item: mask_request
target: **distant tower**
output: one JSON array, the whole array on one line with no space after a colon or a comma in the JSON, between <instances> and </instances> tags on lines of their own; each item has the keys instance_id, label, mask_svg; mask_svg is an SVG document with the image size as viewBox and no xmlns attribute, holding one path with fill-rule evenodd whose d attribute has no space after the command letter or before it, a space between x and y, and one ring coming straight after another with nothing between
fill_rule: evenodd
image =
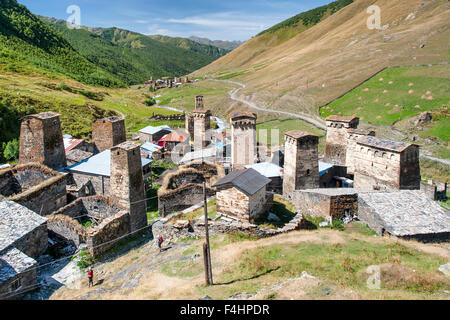
<instances>
[{"instance_id":1,"label":"distant tower","mask_svg":"<svg viewBox=\"0 0 450 320\"><path fill-rule=\"evenodd\" d=\"M131 228L131 232L144 228L147 224L147 214L141 156L139 144L129 141L127 141L116 146L111 149L111 157L110 198L119 205L129 210L130 214Z\"/></svg>"},{"instance_id":2,"label":"distant tower","mask_svg":"<svg viewBox=\"0 0 450 320\"><path fill-rule=\"evenodd\" d=\"M256 126L257 114L250 112L238 112L231 115L230 119L232 127L232 166L233 170L242 168L246 165L253 164L256 162L257 154L256 143Z\"/></svg>"},{"instance_id":3,"label":"distant tower","mask_svg":"<svg viewBox=\"0 0 450 320\"><path fill-rule=\"evenodd\" d=\"M195 151L203 149L207 147L211 142L210 128L211 114L210 110L204 110L203 96L196 96L196 107L193 113L194 125L194 149Z\"/></svg>"},{"instance_id":4,"label":"distant tower","mask_svg":"<svg viewBox=\"0 0 450 320\"><path fill-rule=\"evenodd\" d=\"M193 139L194 135L194 116L191 114L187 114L185 120L186 121L185 130L188 134L189 133L191 139Z\"/></svg>"},{"instance_id":5,"label":"distant tower","mask_svg":"<svg viewBox=\"0 0 450 320\"><path fill-rule=\"evenodd\" d=\"M46 112L38 114L30 115L23 118L21 125L19 160L20 164L35 162L40 163L54 169L61 169L67 166L66 158L63 139L60 119L60 115L53 112Z\"/></svg>"},{"instance_id":6,"label":"distant tower","mask_svg":"<svg viewBox=\"0 0 450 320\"><path fill-rule=\"evenodd\" d=\"M324 162L332 163L344 166L346 165L347 139L347 133L349 129L357 129L359 122L359 118L355 116L345 117L332 115L326 118L327 131L326 144L325 157Z\"/></svg>"},{"instance_id":7,"label":"distant tower","mask_svg":"<svg viewBox=\"0 0 450 320\"><path fill-rule=\"evenodd\" d=\"M296 190L319 188L318 150L319 136L310 133L299 131L290 131L285 133L285 153L283 187L283 195L289 198L292 198L292 193Z\"/></svg>"},{"instance_id":8,"label":"distant tower","mask_svg":"<svg viewBox=\"0 0 450 320\"><path fill-rule=\"evenodd\" d=\"M93 141L99 152L109 149L121 143L126 141L125 120L118 117L110 117L103 119L97 120L93 122L92 137Z\"/></svg>"}]
</instances>

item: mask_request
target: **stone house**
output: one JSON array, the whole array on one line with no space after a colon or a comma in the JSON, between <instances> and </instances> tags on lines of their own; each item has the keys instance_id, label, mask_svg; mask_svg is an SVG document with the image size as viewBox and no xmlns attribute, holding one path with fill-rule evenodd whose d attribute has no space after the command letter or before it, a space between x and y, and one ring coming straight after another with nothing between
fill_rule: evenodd
<instances>
[{"instance_id":1,"label":"stone house","mask_svg":"<svg viewBox=\"0 0 450 320\"><path fill-rule=\"evenodd\" d=\"M98 195L108 195L110 190L110 180L111 150L106 150L82 162L66 168L66 171L70 173L72 177L72 184L78 186L82 186L90 181L92 184L93 192ZM151 176L150 159L142 158L142 168L145 180Z\"/></svg>"},{"instance_id":2,"label":"stone house","mask_svg":"<svg viewBox=\"0 0 450 320\"><path fill-rule=\"evenodd\" d=\"M67 174L58 172L38 163L30 163L19 165L2 170L0 170L0 195L7 196L9 200L14 201L43 216L48 215L66 205L67 201L66 183Z\"/></svg>"},{"instance_id":3,"label":"stone house","mask_svg":"<svg viewBox=\"0 0 450 320\"><path fill-rule=\"evenodd\" d=\"M448 242L450 239L450 213L428 197L422 191L405 190L394 192L372 192L360 193L358 199L358 215L360 220L368 224L368 226L380 235L396 237L406 239L412 239L423 242Z\"/></svg>"},{"instance_id":4,"label":"stone house","mask_svg":"<svg viewBox=\"0 0 450 320\"><path fill-rule=\"evenodd\" d=\"M262 175L255 170L251 169L239 170L234 171L213 185L217 190L216 199L217 213L245 222L255 223L263 220L271 205L273 200L273 195L267 195L267 186L271 183L270 179Z\"/></svg>"},{"instance_id":5,"label":"stone house","mask_svg":"<svg viewBox=\"0 0 450 320\"><path fill-rule=\"evenodd\" d=\"M447 199L447 193L448 187L446 182L445 182L429 180L426 182L421 182L420 189L422 191L429 196L429 198L435 201L446 201Z\"/></svg>"},{"instance_id":6,"label":"stone house","mask_svg":"<svg viewBox=\"0 0 450 320\"><path fill-rule=\"evenodd\" d=\"M365 136L358 139L357 144L358 151L354 155L355 170L354 185L355 188L365 190L385 190L389 191L402 190L419 190L421 181L419 161L419 146L412 144L392 141L371 136Z\"/></svg>"},{"instance_id":7,"label":"stone house","mask_svg":"<svg viewBox=\"0 0 450 320\"><path fill-rule=\"evenodd\" d=\"M169 151L173 151L177 145L181 144L184 145L189 145L189 134L180 130L174 130L169 134L165 136L159 140L159 144L163 144L164 148Z\"/></svg>"},{"instance_id":8,"label":"stone house","mask_svg":"<svg viewBox=\"0 0 450 320\"><path fill-rule=\"evenodd\" d=\"M327 220L331 217L334 219L342 219L346 217L351 217L358 215L358 194L356 190L349 188L331 188L329 189L315 189L299 190L294 192L292 201L298 211L312 216L317 216L325 218Z\"/></svg>"},{"instance_id":9,"label":"stone house","mask_svg":"<svg viewBox=\"0 0 450 320\"><path fill-rule=\"evenodd\" d=\"M143 142L150 142L150 143L158 141L163 137L166 135L170 134L173 130L168 126L159 126L157 127L149 126L139 130L138 134L139 136L139 140Z\"/></svg>"},{"instance_id":10,"label":"stone house","mask_svg":"<svg viewBox=\"0 0 450 320\"><path fill-rule=\"evenodd\" d=\"M25 293L34 289L37 285L36 270L35 268L37 264L36 259L46 251L48 243L47 223L47 219L19 204L5 199L0 196L0 299L19 299Z\"/></svg>"}]
</instances>

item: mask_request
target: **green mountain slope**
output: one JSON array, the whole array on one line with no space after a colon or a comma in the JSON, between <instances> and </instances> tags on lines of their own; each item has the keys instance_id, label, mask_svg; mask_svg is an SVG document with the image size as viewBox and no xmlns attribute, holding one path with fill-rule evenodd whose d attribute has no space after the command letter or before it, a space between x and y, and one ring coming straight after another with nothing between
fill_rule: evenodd
<instances>
[{"instance_id":1,"label":"green mountain slope","mask_svg":"<svg viewBox=\"0 0 450 320\"><path fill-rule=\"evenodd\" d=\"M1 0L0 5L0 69L16 72L44 72L56 74L61 74L72 78L87 84L114 87L122 86L125 84L114 76L103 70L90 62L78 53L74 49L61 35L47 26L24 6L17 3L16 0Z\"/></svg>"},{"instance_id":2,"label":"green mountain slope","mask_svg":"<svg viewBox=\"0 0 450 320\"><path fill-rule=\"evenodd\" d=\"M235 49L239 46L245 42L239 41L231 41L215 40L211 40L207 38L202 38L194 36L191 36L189 39L196 42L201 44L210 45L230 51L234 50Z\"/></svg>"},{"instance_id":3,"label":"green mountain slope","mask_svg":"<svg viewBox=\"0 0 450 320\"><path fill-rule=\"evenodd\" d=\"M83 56L91 62L113 74L128 84L135 84L142 83L151 77L174 76L179 76L187 74L204 66L227 53L221 49L208 46L199 45L192 41L186 39L164 38L154 38L133 32L116 28L95 28L83 27L79 29L68 29L65 21L51 18L40 17L48 26L57 31Z\"/></svg>"},{"instance_id":4,"label":"green mountain slope","mask_svg":"<svg viewBox=\"0 0 450 320\"><path fill-rule=\"evenodd\" d=\"M157 35L152 35L151 38L165 43L171 44L180 48L206 55L210 56L215 59L219 58L225 55L231 51L227 50L211 45L201 44L192 40L185 38L176 37L172 37Z\"/></svg>"}]
</instances>

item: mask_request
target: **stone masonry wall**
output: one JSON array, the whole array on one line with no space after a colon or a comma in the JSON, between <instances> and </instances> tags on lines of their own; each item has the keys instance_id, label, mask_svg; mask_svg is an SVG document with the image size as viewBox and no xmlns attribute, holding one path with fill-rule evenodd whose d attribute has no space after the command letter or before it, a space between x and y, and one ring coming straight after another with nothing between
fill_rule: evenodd
<instances>
[{"instance_id":1,"label":"stone masonry wall","mask_svg":"<svg viewBox=\"0 0 450 320\"><path fill-rule=\"evenodd\" d=\"M116 117L112 117L114 118L109 118L98 120L93 123L92 135L93 141L97 148L99 152L112 148L114 146L126 141L126 136L125 123L124 119L120 119Z\"/></svg>"},{"instance_id":2,"label":"stone masonry wall","mask_svg":"<svg viewBox=\"0 0 450 320\"><path fill-rule=\"evenodd\" d=\"M15 241L12 245L27 255L33 258L37 258L43 254L47 250L48 242L48 238L47 223L44 223L27 234L23 237Z\"/></svg>"},{"instance_id":3,"label":"stone masonry wall","mask_svg":"<svg viewBox=\"0 0 450 320\"><path fill-rule=\"evenodd\" d=\"M194 151L201 150L205 148L211 143L210 120L210 112L202 112L200 113L194 112L193 116L194 118Z\"/></svg>"},{"instance_id":4,"label":"stone masonry wall","mask_svg":"<svg viewBox=\"0 0 450 320\"><path fill-rule=\"evenodd\" d=\"M238 168L246 166L244 165L254 164L256 161L256 124L251 123L249 124L233 123L232 128L232 162L233 168Z\"/></svg>"},{"instance_id":5,"label":"stone masonry wall","mask_svg":"<svg viewBox=\"0 0 450 320\"><path fill-rule=\"evenodd\" d=\"M325 152L325 157L324 161L330 163L335 163L341 165L346 165L347 137L347 128L345 124L343 123L328 122L327 120L327 132Z\"/></svg>"},{"instance_id":6,"label":"stone masonry wall","mask_svg":"<svg viewBox=\"0 0 450 320\"><path fill-rule=\"evenodd\" d=\"M283 182L283 195L290 198L295 190L318 188L319 186L318 157L318 136L311 135L297 139L286 135L285 152L284 181Z\"/></svg>"},{"instance_id":7,"label":"stone masonry wall","mask_svg":"<svg viewBox=\"0 0 450 320\"><path fill-rule=\"evenodd\" d=\"M30 268L8 280L0 284L0 300L20 300L26 292L30 291L37 287L38 287L37 281L36 270L36 266L31 266ZM11 292L11 285L20 278L21 284L21 289L15 292Z\"/></svg>"},{"instance_id":8,"label":"stone masonry wall","mask_svg":"<svg viewBox=\"0 0 450 320\"><path fill-rule=\"evenodd\" d=\"M73 178L76 183L77 187L78 186L84 185L90 181L91 181L93 188L94 192L98 195L108 195L110 190L110 178L108 177L101 176L95 175L91 175L79 173L72 173Z\"/></svg>"}]
</instances>

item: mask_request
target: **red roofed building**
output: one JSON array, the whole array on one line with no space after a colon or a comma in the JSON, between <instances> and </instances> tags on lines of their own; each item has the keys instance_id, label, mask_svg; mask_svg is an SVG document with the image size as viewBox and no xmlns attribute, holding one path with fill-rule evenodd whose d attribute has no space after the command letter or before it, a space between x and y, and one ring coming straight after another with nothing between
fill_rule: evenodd
<instances>
[{"instance_id":1,"label":"red roofed building","mask_svg":"<svg viewBox=\"0 0 450 320\"><path fill-rule=\"evenodd\" d=\"M187 133L180 130L176 130L171 133L165 136L158 141L158 145L160 146L164 146L166 150L171 151L175 148L175 146L181 143L185 143L185 144L189 143L189 139L190 135Z\"/></svg>"}]
</instances>

